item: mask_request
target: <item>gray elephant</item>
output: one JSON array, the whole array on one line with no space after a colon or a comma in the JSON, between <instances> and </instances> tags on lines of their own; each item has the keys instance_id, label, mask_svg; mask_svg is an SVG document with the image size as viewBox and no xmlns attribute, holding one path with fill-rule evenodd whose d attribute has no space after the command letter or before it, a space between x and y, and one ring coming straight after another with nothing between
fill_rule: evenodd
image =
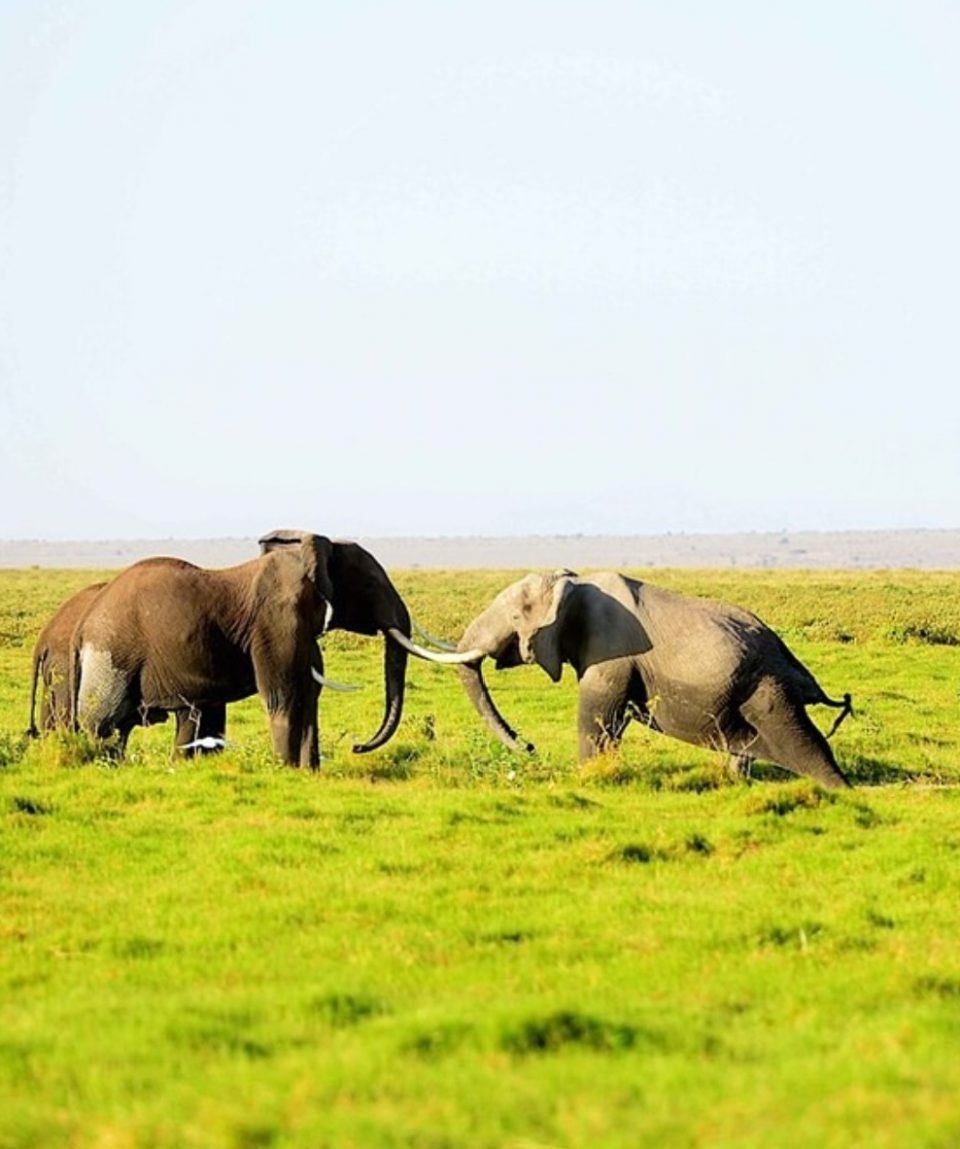
<instances>
[{"instance_id":1,"label":"gray elephant","mask_svg":"<svg viewBox=\"0 0 960 1149\"><path fill-rule=\"evenodd\" d=\"M69 676L73 631L106 583L99 582L83 588L64 602L41 631L33 649L29 723L26 735L36 738L40 733L69 728L71 719ZM226 719L226 706L210 706L201 711L193 707L176 710L175 750L186 756L192 756L223 744ZM43 689L40 711L40 729L36 724L36 701L41 681ZM167 715L161 714L153 720L163 719Z\"/></svg>"},{"instance_id":2,"label":"gray elephant","mask_svg":"<svg viewBox=\"0 0 960 1149\"><path fill-rule=\"evenodd\" d=\"M149 558L125 570L97 595L73 633L72 698L79 725L101 739L117 732L121 754L132 726L169 711L195 707L201 713L259 692L267 711L274 751L286 763L314 767L319 764L317 709L320 689L324 684L322 656L315 641L330 625L362 634L384 633L386 704L379 730L367 741L353 747L358 754L382 746L396 730L402 713L407 653L437 661L458 661L460 656L427 651L410 640L410 615L402 599L376 559L355 542L339 542L305 531L276 531L261 539L262 556L236 567L209 571L175 558Z\"/></svg>"},{"instance_id":3,"label":"gray elephant","mask_svg":"<svg viewBox=\"0 0 960 1149\"><path fill-rule=\"evenodd\" d=\"M724 750L741 762L763 758L830 787L848 787L825 738L806 714L806 705L821 704L841 709L830 734L852 709L849 693L840 701L830 699L779 637L754 614L732 605L682 595L609 571L582 578L567 570L546 574L530 574L507 588L468 626L458 647L467 660L459 672L471 701L494 734L513 749L526 748L496 708L481 674L482 658L493 658L498 669L537 662L556 683L566 662L574 667L579 683L579 749L581 760L618 745L631 718L685 742Z\"/></svg>"}]
</instances>

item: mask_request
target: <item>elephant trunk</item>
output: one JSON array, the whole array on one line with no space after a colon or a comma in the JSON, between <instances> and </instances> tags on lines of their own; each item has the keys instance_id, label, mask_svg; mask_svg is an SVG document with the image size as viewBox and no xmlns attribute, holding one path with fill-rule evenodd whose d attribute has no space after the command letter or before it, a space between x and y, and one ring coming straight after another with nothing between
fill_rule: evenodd
<instances>
[{"instance_id":1,"label":"elephant trunk","mask_svg":"<svg viewBox=\"0 0 960 1149\"><path fill-rule=\"evenodd\" d=\"M458 666L458 673L472 704L483 719L492 733L509 748L514 751L532 752L536 749L533 745L519 738L516 731L506 722L494 703L482 675L482 662L478 662Z\"/></svg>"},{"instance_id":2,"label":"elephant trunk","mask_svg":"<svg viewBox=\"0 0 960 1149\"><path fill-rule=\"evenodd\" d=\"M384 662L385 708L379 730L366 742L354 744L353 753L361 754L376 750L387 742L396 732L402 716L405 691L405 679L408 656L407 651L384 632ZM398 629L409 635L411 627L409 617L404 607L405 618L399 621Z\"/></svg>"}]
</instances>

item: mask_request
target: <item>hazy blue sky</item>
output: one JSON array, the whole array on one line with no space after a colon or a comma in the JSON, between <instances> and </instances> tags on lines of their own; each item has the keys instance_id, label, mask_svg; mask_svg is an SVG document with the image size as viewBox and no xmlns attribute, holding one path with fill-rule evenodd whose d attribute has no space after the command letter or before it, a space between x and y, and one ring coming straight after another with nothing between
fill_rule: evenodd
<instances>
[{"instance_id":1,"label":"hazy blue sky","mask_svg":"<svg viewBox=\"0 0 960 1149\"><path fill-rule=\"evenodd\" d=\"M1 0L0 34L0 537L70 538L249 535L288 524L344 535L575 533L960 525L960 67L960 6L949 0L575 2L244 2L240 0Z\"/></svg>"}]
</instances>

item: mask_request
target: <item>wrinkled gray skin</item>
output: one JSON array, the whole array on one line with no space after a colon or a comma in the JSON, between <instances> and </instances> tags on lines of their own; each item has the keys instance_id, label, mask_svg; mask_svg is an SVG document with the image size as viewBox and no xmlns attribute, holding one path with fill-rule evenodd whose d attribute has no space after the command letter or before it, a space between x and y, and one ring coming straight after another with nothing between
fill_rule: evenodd
<instances>
[{"instance_id":1,"label":"wrinkled gray skin","mask_svg":"<svg viewBox=\"0 0 960 1149\"><path fill-rule=\"evenodd\" d=\"M69 728L71 707L69 681L71 642L74 629L106 583L99 582L84 588L63 603L38 636L33 653L29 725L26 735L36 738L40 733ZM214 706L202 712L195 710L180 710L176 712L175 750L188 757L204 751L191 743L208 736L223 740L226 717L225 707ZM41 680L44 686L40 709L40 729L36 724L35 718L38 687ZM163 713L158 719L166 719Z\"/></svg>"},{"instance_id":2,"label":"wrinkled gray skin","mask_svg":"<svg viewBox=\"0 0 960 1149\"><path fill-rule=\"evenodd\" d=\"M315 639L322 631L333 592L328 571L332 543L322 536L311 536L295 551L270 553L236 567L209 571L175 558L153 558L134 564L101 590L75 628L72 639L71 696L79 725L101 740L116 733L121 754L133 725L151 722L161 713L197 710L203 713L258 692L266 708L275 753L288 764L315 767L319 764L317 717L319 689L310 669L323 673Z\"/></svg>"},{"instance_id":3,"label":"wrinkled gray skin","mask_svg":"<svg viewBox=\"0 0 960 1149\"><path fill-rule=\"evenodd\" d=\"M849 694L841 701L831 700L776 634L752 613L728 604L684 596L609 571L582 578L566 570L548 575L533 573L507 588L468 626L459 645L460 651L480 650L500 668L537 663L556 683L566 662L574 667L579 683L579 751L581 760L618 745L631 718L682 741L726 751L740 764L762 758L831 787L848 787L826 739L807 716L805 706L820 703L843 710L833 728L851 711ZM494 734L511 748L531 750L500 715L482 678L482 659L458 669L469 697Z\"/></svg>"}]
</instances>

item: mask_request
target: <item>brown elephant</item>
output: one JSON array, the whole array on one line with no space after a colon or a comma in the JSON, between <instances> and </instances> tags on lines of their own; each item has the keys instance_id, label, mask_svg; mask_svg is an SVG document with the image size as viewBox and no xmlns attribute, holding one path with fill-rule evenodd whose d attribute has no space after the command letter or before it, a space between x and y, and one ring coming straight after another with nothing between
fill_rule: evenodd
<instances>
[{"instance_id":1,"label":"brown elephant","mask_svg":"<svg viewBox=\"0 0 960 1149\"><path fill-rule=\"evenodd\" d=\"M261 539L262 556L230 569L208 570L175 558L154 558L137 563L119 575L97 596L73 633L72 698L79 725L101 739L117 732L121 753L133 726L163 712L194 708L202 713L258 692L267 710L274 752L287 763L312 767L319 765L318 700L324 681L322 657L315 640L331 625L359 633L385 635L386 711L377 733L353 749L361 753L382 746L396 730L402 711L407 651L435 661L460 661L460 656L436 654L411 643L409 611L378 561L355 542L337 542L306 531L277 531Z\"/></svg>"},{"instance_id":2,"label":"brown elephant","mask_svg":"<svg viewBox=\"0 0 960 1149\"><path fill-rule=\"evenodd\" d=\"M36 738L40 733L69 728L71 721L71 703L69 681L72 633L94 600L107 583L99 582L81 589L62 604L40 633L33 649L29 723L26 735ZM210 706L201 712L193 707L176 711L175 750L187 756L223 745L226 719L226 706ZM43 683L39 730L35 720L38 686ZM154 718L158 720L166 717L165 713Z\"/></svg>"},{"instance_id":3,"label":"brown elephant","mask_svg":"<svg viewBox=\"0 0 960 1149\"><path fill-rule=\"evenodd\" d=\"M849 785L836 762L826 739L806 714L806 705L823 704L841 709L833 730L852 709L849 693L840 701L830 699L779 637L754 614L733 605L685 596L609 571L582 578L567 570L550 574L531 574L507 588L468 626L459 645L467 661L459 670L470 700L496 736L512 748L534 748L521 742L494 705L480 670L484 656L493 658L498 669L536 662L556 683L566 662L574 667L579 683L579 747L581 760L618 745L631 718L688 743L725 750L741 763L761 758L835 788Z\"/></svg>"}]
</instances>

